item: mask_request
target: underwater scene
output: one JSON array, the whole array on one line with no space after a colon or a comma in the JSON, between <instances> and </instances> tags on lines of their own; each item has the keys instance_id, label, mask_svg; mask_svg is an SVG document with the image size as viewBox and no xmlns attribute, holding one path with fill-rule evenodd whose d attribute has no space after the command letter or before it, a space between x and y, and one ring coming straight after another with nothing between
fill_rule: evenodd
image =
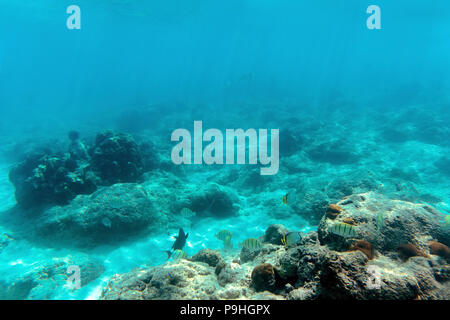
<instances>
[{"instance_id":1,"label":"underwater scene","mask_svg":"<svg viewBox=\"0 0 450 320\"><path fill-rule=\"evenodd\" d=\"M248 0L148 1L126 0L0 0L0 300L323 300L327 299L388 300L450 300L450 2L407 0L340 1Z\"/></svg>"}]
</instances>

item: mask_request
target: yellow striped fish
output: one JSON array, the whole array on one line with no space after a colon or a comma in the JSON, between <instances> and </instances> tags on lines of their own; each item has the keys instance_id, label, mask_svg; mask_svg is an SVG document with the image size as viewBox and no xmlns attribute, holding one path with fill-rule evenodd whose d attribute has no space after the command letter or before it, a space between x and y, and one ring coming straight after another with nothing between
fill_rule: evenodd
<instances>
[{"instance_id":1,"label":"yellow striped fish","mask_svg":"<svg viewBox=\"0 0 450 320\"><path fill-rule=\"evenodd\" d=\"M261 241L255 238L250 238L245 240L241 243L242 247L251 250L258 250L262 248L262 244Z\"/></svg>"},{"instance_id":2,"label":"yellow striped fish","mask_svg":"<svg viewBox=\"0 0 450 320\"><path fill-rule=\"evenodd\" d=\"M285 194L287 195L283 196L282 201L285 205L288 205L288 198L289 194Z\"/></svg>"},{"instance_id":3,"label":"yellow striped fish","mask_svg":"<svg viewBox=\"0 0 450 320\"><path fill-rule=\"evenodd\" d=\"M228 235L225 239L224 241L223 239L224 248L227 249L232 249L233 247L233 245L231 241L231 237L229 236Z\"/></svg>"},{"instance_id":4,"label":"yellow striped fish","mask_svg":"<svg viewBox=\"0 0 450 320\"><path fill-rule=\"evenodd\" d=\"M346 223L341 222L337 222L330 227L329 226L328 231L334 234L344 237L354 237L356 236L356 232L355 231L354 226L351 225Z\"/></svg>"},{"instance_id":5,"label":"yellow striped fish","mask_svg":"<svg viewBox=\"0 0 450 320\"><path fill-rule=\"evenodd\" d=\"M231 240L232 234L229 230L221 230L215 235L217 239L224 241Z\"/></svg>"},{"instance_id":6,"label":"yellow striped fish","mask_svg":"<svg viewBox=\"0 0 450 320\"><path fill-rule=\"evenodd\" d=\"M175 260L186 259L187 257L187 256L186 252L185 252L181 250L178 249L174 251L171 256L172 256L172 259Z\"/></svg>"},{"instance_id":7,"label":"yellow striped fish","mask_svg":"<svg viewBox=\"0 0 450 320\"><path fill-rule=\"evenodd\" d=\"M194 212L188 208L182 208L180 212L180 214L184 217L188 217L186 218L192 217L196 215L195 212Z\"/></svg>"}]
</instances>

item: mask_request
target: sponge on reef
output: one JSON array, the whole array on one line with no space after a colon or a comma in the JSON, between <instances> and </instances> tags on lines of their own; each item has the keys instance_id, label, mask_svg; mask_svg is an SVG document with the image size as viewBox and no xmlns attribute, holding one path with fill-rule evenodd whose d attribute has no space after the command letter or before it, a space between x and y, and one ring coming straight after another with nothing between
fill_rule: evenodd
<instances>
[{"instance_id":1,"label":"sponge on reef","mask_svg":"<svg viewBox=\"0 0 450 320\"><path fill-rule=\"evenodd\" d=\"M434 255L437 255L446 259L450 259L450 248L447 246L439 242L434 241L430 241L428 244L430 248L430 253Z\"/></svg>"},{"instance_id":2,"label":"sponge on reef","mask_svg":"<svg viewBox=\"0 0 450 320\"><path fill-rule=\"evenodd\" d=\"M351 245L348 251L359 251L363 252L371 261L374 257L374 250L372 244L364 240L358 240Z\"/></svg>"},{"instance_id":3,"label":"sponge on reef","mask_svg":"<svg viewBox=\"0 0 450 320\"><path fill-rule=\"evenodd\" d=\"M414 245L410 243L408 243L406 244L401 245L398 247L398 251L404 260L408 260L410 257L419 256L427 258L429 258L429 256L425 254L418 248Z\"/></svg>"},{"instance_id":4,"label":"sponge on reef","mask_svg":"<svg viewBox=\"0 0 450 320\"><path fill-rule=\"evenodd\" d=\"M327 209L326 212L326 213L328 217L333 219L339 215L342 211L342 208L336 204L330 204Z\"/></svg>"}]
</instances>

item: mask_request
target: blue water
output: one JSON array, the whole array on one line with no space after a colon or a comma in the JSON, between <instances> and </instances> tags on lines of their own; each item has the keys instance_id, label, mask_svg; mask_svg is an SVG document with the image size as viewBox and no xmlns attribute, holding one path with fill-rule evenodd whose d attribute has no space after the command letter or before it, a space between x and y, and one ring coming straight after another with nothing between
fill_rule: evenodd
<instances>
[{"instance_id":1,"label":"blue water","mask_svg":"<svg viewBox=\"0 0 450 320\"><path fill-rule=\"evenodd\" d=\"M75 1L47 0L22 1L0 0L0 197L1 233L15 233L10 210L15 206L14 187L8 179L9 169L24 158L33 148L46 145L65 150L68 146L67 131L76 129L90 144L100 130L112 129L132 134L135 138L151 140L162 163L170 163L170 132L181 127L193 131L193 120L202 120L205 128L280 128L280 171L274 177L249 179L244 183L230 177L235 166L183 166L182 170L173 166L161 165L149 171L149 182L153 172L168 171L196 189L208 182L217 182L236 191L240 199L239 214L223 218L203 218L188 226L190 234L185 250L190 256L203 248L221 248L221 242L213 236L222 228L236 233L235 242L262 235L270 223L283 223L288 229L306 232L315 229L317 222L301 209L283 207L282 196L293 190L302 194L299 207L309 209L308 204L333 201L335 182L347 192L379 191L393 198L429 204L448 214L450 209L450 92L450 3L446 1L342 1L321 0L313 2L285 0L275 1L262 0L196 1L169 0L161 2L127 0ZM0 252L0 281L10 283L52 258L83 252L104 262L105 271L99 278L80 290L54 290L49 299L96 299L110 276L143 265L163 264L178 227L174 224L130 242L88 249L41 247L32 239L16 239ZM71 3L81 7L81 30L68 30L66 9ZM381 7L381 30L368 30L366 9L371 3ZM125 112L152 105L151 115L125 117ZM245 176L253 167L241 166L239 175ZM360 177L369 177L370 183L360 183ZM344 153L332 153L335 148Z\"/></svg>"}]
</instances>

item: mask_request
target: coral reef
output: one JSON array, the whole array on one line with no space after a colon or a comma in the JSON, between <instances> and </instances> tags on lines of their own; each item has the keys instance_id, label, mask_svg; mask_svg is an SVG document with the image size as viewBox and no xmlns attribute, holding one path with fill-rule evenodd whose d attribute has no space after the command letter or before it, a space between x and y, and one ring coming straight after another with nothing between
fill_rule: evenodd
<instances>
[{"instance_id":1,"label":"coral reef","mask_svg":"<svg viewBox=\"0 0 450 320\"><path fill-rule=\"evenodd\" d=\"M79 139L79 134L75 131L70 131L69 136L71 141L67 152L50 153L51 151L28 155L25 160L17 164L10 170L9 178L15 187L15 195L17 203L23 208L30 209L43 206L56 205L66 205L79 194L92 194L100 186L111 185L115 183L138 182L144 171L153 169L158 160L155 155L156 153L149 141L139 146L130 135L111 131L105 131L98 134L95 140L95 144L88 149ZM142 154L146 155L144 161Z\"/></svg>"},{"instance_id":2,"label":"coral reef","mask_svg":"<svg viewBox=\"0 0 450 320\"><path fill-rule=\"evenodd\" d=\"M95 183L91 176L81 168L77 168L70 156L66 154L52 156L43 154L30 156L26 160L14 166L10 171L9 178L15 187L15 195L17 203L22 207L27 209L44 205L58 204L62 205L66 204L78 194L88 194L93 192L97 189Z\"/></svg>"},{"instance_id":3,"label":"coral reef","mask_svg":"<svg viewBox=\"0 0 450 320\"><path fill-rule=\"evenodd\" d=\"M121 182L137 182L143 172L143 159L138 145L131 135L109 131L100 132L96 137L94 146L91 148L90 152L92 159L92 167L94 171L101 179L102 185L109 185Z\"/></svg>"},{"instance_id":4,"label":"coral reef","mask_svg":"<svg viewBox=\"0 0 450 320\"><path fill-rule=\"evenodd\" d=\"M174 166L170 159L170 146L158 133L167 131L167 123L155 122L153 108L129 113L122 126L140 134L132 136L107 130L82 141L77 132L70 133L67 143L49 148L41 146L40 153L15 166L10 173L19 207L10 209L1 221L14 221L19 227L8 225L0 233L12 233L19 242L0 236L0 249L3 258L21 246L23 238L34 245L54 248L93 250L92 256L100 255L106 262L108 276L127 269L132 271L114 275L103 290L102 299L449 299L448 247L450 240L450 229L441 211L448 211L445 176L449 168L444 146L449 143L432 139L433 132L422 126L428 137L421 137L410 119L404 127L395 120L380 115L372 121L390 123L386 128L377 126L382 136L373 131L361 135L361 128L345 120L348 115L341 115L344 125L306 116L288 118L281 131L287 135L280 143L283 164L278 175L273 177L261 176L256 166ZM21 298L54 297L49 292L38 294L37 286L51 288L44 281L61 283L50 268L0 286L0 294ZM157 253L171 247L169 238L181 227L191 234L184 250L189 258L172 261ZM222 243L213 236L224 228L233 232L232 247L222 251L203 248L222 248ZM290 231L301 232L300 240L286 247L280 241ZM255 251L235 245L248 237L262 242ZM331 233L332 226L343 223L350 234ZM242 112L243 124L249 125L253 119ZM183 127L185 119L166 119ZM438 132L443 138L448 129L442 128ZM392 142L396 147L396 152L389 152ZM216 124L227 124L218 116ZM131 262L122 261L123 252ZM428 117L425 121L434 124L435 120ZM7 263L22 263L4 258ZM264 115L270 120L278 115ZM100 283L90 283L98 290ZM389 141L387 145L380 144L380 140ZM423 145L424 140L435 144ZM281 201L288 194L288 201Z\"/></svg>"},{"instance_id":5,"label":"coral reef","mask_svg":"<svg viewBox=\"0 0 450 320\"><path fill-rule=\"evenodd\" d=\"M270 225L260 239L267 239L259 250L251 251L243 247L239 253L235 253L220 259L218 254L210 250L201 250L190 262L183 260L177 264L167 263L161 266L144 269L113 277L102 293L102 299L156 299L165 298L188 299L206 298L219 299L304 299L403 299L449 299L448 265L436 256L429 256L410 244L401 248L409 254L409 259L403 261L397 253L398 242L407 239L412 239L421 245L430 237L439 234L444 237L443 230L435 231L434 225L426 226L419 232L419 225L424 222L416 217L420 215L432 215L431 223L438 221L437 212L423 206L401 201L385 200L391 214L408 211L410 218L402 222L411 227L399 235L392 234L390 229L400 222L397 217L391 221L388 213L383 229L379 232L376 226L376 220L379 210L386 210L385 206L380 206L380 198L373 194L357 194L344 199L337 204L345 208L336 219L353 218L360 229L357 234L362 238L369 238L370 232L376 235L377 256L372 242L361 239L348 240L350 245L346 245L347 241L327 234L324 225L329 219L325 209L318 232L308 232L296 246L286 248L275 241L286 229L281 225ZM163 274L157 281L150 280L141 284L141 274ZM176 267L177 280L171 279L163 275L168 272L173 276L172 270ZM442 246L432 243L432 247L442 250ZM155 276L147 276L149 280Z\"/></svg>"},{"instance_id":6,"label":"coral reef","mask_svg":"<svg viewBox=\"0 0 450 320\"><path fill-rule=\"evenodd\" d=\"M335 220L342 221L346 218L351 217L355 222L356 239L370 242L380 252L388 251L396 252L398 246L408 243L414 243L424 248L427 246L428 237L440 240L443 243L450 241L450 231L443 228L441 223L443 215L429 206L398 200L392 200L374 192L357 194L346 197L337 203L343 208L343 213L338 216ZM344 250L348 248L353 241L352 239L340 237L330 233L327 229L336 222L324 215L319 224L318 231L320 242L329 245L335 249Z\"/></svg>"}]
</instances>

